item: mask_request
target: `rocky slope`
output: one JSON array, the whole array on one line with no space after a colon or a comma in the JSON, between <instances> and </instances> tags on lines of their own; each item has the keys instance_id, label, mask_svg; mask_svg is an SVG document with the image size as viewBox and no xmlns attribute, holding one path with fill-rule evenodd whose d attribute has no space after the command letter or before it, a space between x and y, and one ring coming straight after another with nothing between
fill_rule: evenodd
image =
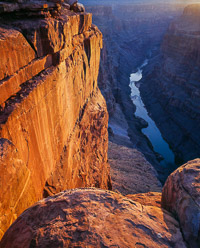
<instances>
[{"instance_id":1,"label":"rocky slope","mask_svg":"<svg viewBox=\"0 0 200 248\"><path fill-rule=\"evenodd\" d=\"M161 194L157 193L151 193L140 195L131 195L124 197L120 194L93 188L87 189L78 189L69 191L65 191L52 197L42 200L24 212L6 232L0 244L0 248L53 247L139 247L158 248L169 247L182 248L187 247L194 248L198 248L200 244L200 224L200 206L199 202L200 188L200 182L199 178L200 174L200 160L195 160L182 166L169 177L164 187L162 194L162 209L160 204Z\"/></svg>"},{"instance_id":2,"label":"rocky slope","mask_svg":"<svg viewBox=\"0 0 200 248\"><path fill-rule=\"evenodd\" d=\"M148 110L157 124L163 136L168 142L174 151L177 157L177 162L185 162L200 156L200 135L199 131L200 125L200 44L199 36L200 32L200 4L194 4L185 8L183 15L171 24L163 40L160 54L152 60L146 68L143 82L140 88L144 102Z\"/></svg>"},{"instance_id":3,"label":"rocky slope","mask_svg":"<svg viewBox=\"0 0 200 248\"><path fill-rule=\"evenodd\" d=\"M132 194L143 193L151 191L157 192L161 192L162 188L160 181L158 179L158 175L156 171L152 165L148 163L143 154L136 149L130 148L116 144L112 142L109 142L109 147L108 152L109 162L111 169L111 174L113 190L119 192L124 195L128 194Z\"/></svg>"},{"instance_id":4,"label":"rocky slope","mask_svg":"<svg viewBox=\"0 0 200 248\"><path fill-rule=\"evenodd\" d=\"M98 88L97 83L100 55L100 50L102 46L102 34L92 23L92 15L85 13L76 13L69 10L70 6L59 1L14 1L15 3L0 2L0 46L1 50L0 71L0 185L0 237L19 214L35 202L43 198L69 188L94 186L107 189L111 187L107 158L108 136L107 131L108 115L105 101Z\"/></svg>"}]
</instances>

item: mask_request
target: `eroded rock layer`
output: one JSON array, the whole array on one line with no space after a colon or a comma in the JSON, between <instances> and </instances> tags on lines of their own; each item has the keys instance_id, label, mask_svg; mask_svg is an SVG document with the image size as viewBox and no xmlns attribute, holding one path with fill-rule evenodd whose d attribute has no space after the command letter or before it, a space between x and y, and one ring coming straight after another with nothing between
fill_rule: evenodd
<instances>
[{"instance_id":1,"label":"eroded rock layer","mask_svg":"<svg viewBox=\"0 0 200 248\"><path fill-rule=\"evenodd\" d=\"M72 12L59 2L54 9L44 7L45 15L34 15L30 9L26 10L28 14L24 17L22 9L12 11L12 15L8 12L4 11L0 18L0 46L1 50L0 71L0 183L0 237L4 233L14 219L33 203L45 197L69 188L93 186L104 188L111 188L107 158L107 148L108 144L107 131L108 116L105 102L97 86L97 81L100 56L100 50L102 46L102 36L100 32L92 23L92 14Z\"/></svg>"}]
</instances>

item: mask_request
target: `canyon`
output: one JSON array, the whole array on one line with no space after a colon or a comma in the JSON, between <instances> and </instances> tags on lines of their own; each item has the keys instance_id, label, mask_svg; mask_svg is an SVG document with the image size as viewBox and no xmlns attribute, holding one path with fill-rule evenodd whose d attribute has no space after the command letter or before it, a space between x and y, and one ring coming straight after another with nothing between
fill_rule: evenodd
<instances>
[{"instance_id":1,"label":"canyon","mask_svg":"<svg viewBox=\"0 0 200 248\"><path fill-rule=\"evenodd\" d=\"M135 116L136 107L130 98L131 90L129 86L131 73L136 72L145 59L157 56L164 36L167 31L168 27L174 18L178 18L182 13L184 6L180 4L135 4L130 4L108 5L100 6L94 4L90 6L86 5L86 10L93 13L93 20L98 26L103 33L104 41L104 45L101 57L100 69L98 82L102 93L106 99L109 116L109 130L111 131L110 142L120 145L135 149L144 156L149 163L153 165L158 174L157 176L163 185L168 176L173 170L169 170L169 166L161 166L160 161L161 155L154 151L151 143L147 137L141 131L146 124L143 119ZM112 155L109 151L108 158L112 160ZM138 154L135 158L137 163ZM176 170L176 165L172 168ZM113 174L111 169L112 176Z\"/></svg>"},{"instance_id":2,"label":"canyon","mask_svg":"<svg viewBox=\"0 0 200 248\"><path fill-rule=\"evenodd\" d=\"M172 95L183 101L177 108L187 104L182 97L185 89L192 94L191 100L196 104L197 109L194 116L191 110L183 109L198 123L198 77L198 54L194 48L198 47L198 25L194 25L200 16L200 5L193 5L185 8L182 16L183 5L143 4L100 6L84 6L74 1L50 0L41 2L36 0L15 0L0 2L0 46L1 50L0 71L0 236L0 248L53 247L154 247L199 248L200 241L200 159L189 161L181 157L186 163L177 169L178 164L166 169L160 166L162 158L154 149L142 130L148 123L134 114L137 108L131 100L130 75L135 74L146 57L150 61L143 69L144 77L137 84L146 107L165 139L170 144L177 159L178 153L164 131L162 121L166 122L156 104L162 105L174 90ZM180 64L182 74L187 61L187 73L192 82L188 85L181 80L174 64ZM181 40L185 36L192 41L190 49L186 49L188 43ZM166 106L165 119L171 113ZM198 157L195 148L192 159ZM189 158L192 154L189 150L185 157ZM189 34L183 29L189 25ZM177 81L172 81L177 71ZM177 92L177 84L183 89ZM195 64L195 73L190 73ZM194 64L188 66L191 58ZM186 121L187 115L180 115ZM160 120L155 119L159 112ZM181 151L186 142L179 147ZM195 92L191 90L196 85ZM195 107L190 103L189 108ZM183 65L180 63L185 58ZM168 70L164 73L166 66Z\"/></svg>"},{"instance_id":3,"label":"canyon","mask_svg":"<svg viewBox=\"0 0 200 248\"><path fill-rule=\"evenodd\" d=\"M186 7L182 15L171 24L164 37L159 55L153 58L149 65L144 70L144 76L140 88L141 94L148 111L151 112L153 119L156 121L163 136L168 142L176 155L177 163L180 164L189 160L199 157L199 144L200 139L199 132L200 123L199 106L200 102L199 101L199 66L199 28L198 24L200 20L200 6L195 4Z\"/></svg>"}]
</instances>

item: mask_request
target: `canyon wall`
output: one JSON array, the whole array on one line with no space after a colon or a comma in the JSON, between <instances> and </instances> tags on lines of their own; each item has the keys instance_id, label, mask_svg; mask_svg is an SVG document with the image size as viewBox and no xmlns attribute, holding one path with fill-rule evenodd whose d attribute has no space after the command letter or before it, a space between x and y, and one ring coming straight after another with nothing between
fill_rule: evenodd
<instances>
[{"instance_id":1,"label":"canyon wall","mask_svg":"<svg viewBox=\"0 0 200 248\"><path fill-rule=\"evenodd\" d=\"M107 133L108 115L105 101L98 88L97 84L100 56L100 50L102 46L102 35L98 28L92 24L92 15L85 13L76 13L69 10L68 5L51 2L33 4L29 1L25 3L18 3L18 9L13 8L13 4L1 3L0 32L0 46L1 50L0 69L0 182L0 238L7 229L20 213L35 202L43 198L69 188L94 186L107 189L111 187L107 157L108 137Z\"/></svg>"},{"instance_id":2,"label":"canyon wall","mask_svg":"<svg viewBox=\"0 0 200 248\"><path fill-rule=\"evenodd\" d=\"M199 157L200 153L200 132L199 134L200 123L200 42L199 38L200 30L199 26L200 22L200 4L194 4L186 7L181 17L172 22L163 40L160 53L159 55L151 60L145 70L143 82L140 88L145 105L158 126L163 136L169 143L176 155L177 164Z\"/></svg>"}]
</instances>

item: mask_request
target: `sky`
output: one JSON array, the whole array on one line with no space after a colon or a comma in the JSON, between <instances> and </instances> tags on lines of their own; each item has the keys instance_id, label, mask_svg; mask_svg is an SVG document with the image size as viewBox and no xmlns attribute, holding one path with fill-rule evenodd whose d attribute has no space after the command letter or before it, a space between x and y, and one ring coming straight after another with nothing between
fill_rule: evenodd
<instances>
[{"instance_id":1,"label":"sky","mask_svg":"<svg viewBox=\"0 0 200 248\"><path fill-rule=\"evenodd\" d=\"M113 3L111 4L118 3L122 4L127 3L148 3L148 2L150 3L155 2L166 3L170 2L168 3L182 3L187 4L196 2L200 3L200 0L80 0L78 1L86 5L89 4L108 4Z\"/></svg>"}]
</instances>

